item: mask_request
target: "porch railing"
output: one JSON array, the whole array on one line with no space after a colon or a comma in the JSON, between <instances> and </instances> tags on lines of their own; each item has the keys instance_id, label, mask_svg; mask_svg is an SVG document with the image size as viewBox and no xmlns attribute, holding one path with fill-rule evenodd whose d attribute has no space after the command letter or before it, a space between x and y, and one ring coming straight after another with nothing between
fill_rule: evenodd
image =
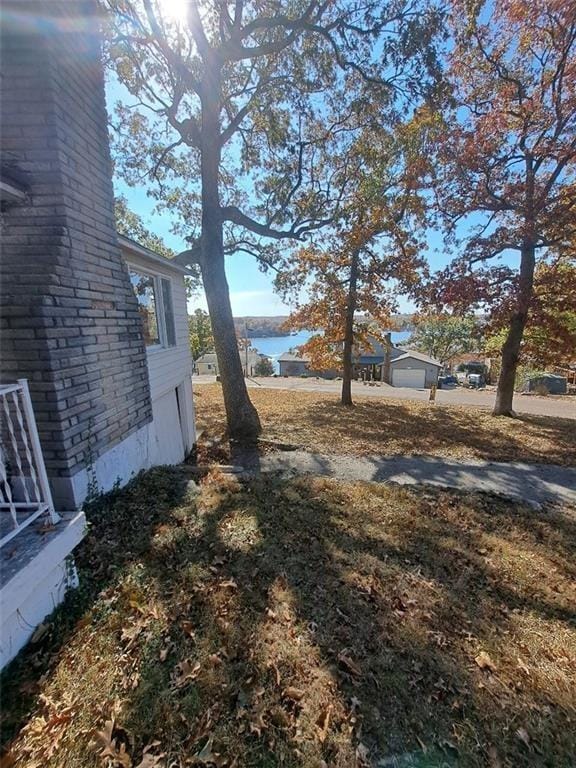
<instances>
[{"instance_id":1,"label":"porch railing","mask_svg":"<svg viewBox=\"0 0 576 768\"><path fill-rule=\"evenodd\" d=\"M60 518L54 509L37 428L29 392L27 380L21 379L15 384L0 385L0 548L35 520L44 515L48 524L56 524Z\"/></svg>"}]
</instances>

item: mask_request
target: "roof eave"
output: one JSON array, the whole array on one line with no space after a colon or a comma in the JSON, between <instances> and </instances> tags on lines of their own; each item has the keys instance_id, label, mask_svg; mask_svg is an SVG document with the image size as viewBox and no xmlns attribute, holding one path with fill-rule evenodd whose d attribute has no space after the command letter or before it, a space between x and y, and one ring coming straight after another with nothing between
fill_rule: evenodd
<instances>
[{"instance_id":1,"label":"roof eave","mask_svg":"<svg viewBox=\"0 0 576 768\"><path fill-rule=\"evenodd\" d=\"M154 263L187 276L193 275L188 269L159 254L127 237L119 234L118 239L121 248L131 253L149 260Z\"/></svg>"}]
</instances>

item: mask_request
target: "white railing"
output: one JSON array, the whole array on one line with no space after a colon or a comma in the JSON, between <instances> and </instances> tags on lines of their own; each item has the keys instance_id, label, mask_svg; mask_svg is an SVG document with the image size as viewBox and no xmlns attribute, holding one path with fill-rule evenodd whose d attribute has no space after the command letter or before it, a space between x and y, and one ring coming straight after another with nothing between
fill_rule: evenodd
<instances>
[{"instance_id":1,"label":"white railing","mask_svg":"<svg viewBox=\"0 0 576 768\"><path fill-rule=\"evenodd\" d=\"M36 519L44 515L48 524L56 524L60 519L54 509L29 391L27 380L21 378L16 384L0 385L0 548Z\"/></svg>"}]
</instances>

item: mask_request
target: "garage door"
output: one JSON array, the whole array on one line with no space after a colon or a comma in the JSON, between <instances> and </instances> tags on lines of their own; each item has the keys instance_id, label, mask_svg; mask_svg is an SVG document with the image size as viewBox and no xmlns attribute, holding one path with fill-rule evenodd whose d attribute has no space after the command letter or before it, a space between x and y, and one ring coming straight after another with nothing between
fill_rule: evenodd
<instances>
[{"instance_id":1,"label":"garage door","mask_svg":"<svg viewBox=\"0 0 576 768\"><path fill-rule=\"evenodd\" d=\"M392 384L396 387L419 388L424 388L425 384L425 370L421 369L394 369L392 375Z\"/></svg>"}]
</instances>

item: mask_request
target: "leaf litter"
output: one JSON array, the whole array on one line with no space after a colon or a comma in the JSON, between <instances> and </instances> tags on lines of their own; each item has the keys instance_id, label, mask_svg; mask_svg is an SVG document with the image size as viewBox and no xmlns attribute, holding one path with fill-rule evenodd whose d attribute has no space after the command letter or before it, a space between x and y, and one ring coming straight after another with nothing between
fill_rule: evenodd
<instances>
[{"instance_id":1,"label":"leaf litter","mask_svg":"<svg viewBox=\"0 0 576 768\"><path fill-rule=\"evenodd\" d=\"M210 477L192 501L185 493L186 471L165 469L148 472L124 490L88 510L92 525L77 557L85 592L75 615L72 604L12 669L3 704L16 723L8 749L18 765L52 768L178 768L190 765L245 768L275 765L290 768L360 768L411 754L415 765L433 765L436 758L463 766L549 765L568 766L576 749L574 679L576 668L574 509L547 509L540 513L485 495L343 483L325 479L261 480L242 483ZM27 711L19 710L21 691L29 691ZM242 534L251 543L238 547Z\"/></svg>"}]
</instances>

